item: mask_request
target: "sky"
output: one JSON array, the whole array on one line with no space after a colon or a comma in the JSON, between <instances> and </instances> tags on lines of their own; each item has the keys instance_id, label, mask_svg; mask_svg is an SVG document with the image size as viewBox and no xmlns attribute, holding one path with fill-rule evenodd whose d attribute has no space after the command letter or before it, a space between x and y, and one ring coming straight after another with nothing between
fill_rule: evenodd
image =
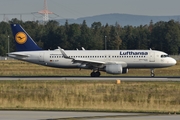
<instances>
[{"instance_id":1,"label":"sky","mask_svg":"<svg viewBox=\"0 0 180 120\"><path fill-rule=\"evenodd\" d=\"M77 18L91 16L104 14L115 13L131 14L138 15L159 16L165 16L180 15L180 0L47 0L48 10L58 15L58 17L55 15L50 15L50 19L59 19L72 18L76 19ZM42 19L42 16L36 13L32 14L31 13L33 12L37 12L43 9L44 1L45 0L0 0L0 21L2 21L4 17L4 14L6 14L5 18L11 20L12 18L16 18L20 19L20 13L24 13L26 14L22 15L22 20L37 20ZM14 13L18 15L11 15L9 14L14 14Z\"/></svg>"}]
</instances>

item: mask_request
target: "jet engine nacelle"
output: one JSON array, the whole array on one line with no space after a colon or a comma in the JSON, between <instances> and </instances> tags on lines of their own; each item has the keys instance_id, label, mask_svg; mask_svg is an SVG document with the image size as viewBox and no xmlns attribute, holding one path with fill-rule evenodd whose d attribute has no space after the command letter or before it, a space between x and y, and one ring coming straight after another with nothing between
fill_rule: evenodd
<instances>
[{"instance_id":1,"label":"jet engine nacelle","mask_svg":"<svg viewBox=\"0 0 180 120\"><path fill-rule=\"evenodd\" d=\"M110 74L123 74L128 72L128 69L127 68L123 68L122 65L123 64L115 63L107 63L106 66L105 71Z\"/></svg>"}]
</instances>

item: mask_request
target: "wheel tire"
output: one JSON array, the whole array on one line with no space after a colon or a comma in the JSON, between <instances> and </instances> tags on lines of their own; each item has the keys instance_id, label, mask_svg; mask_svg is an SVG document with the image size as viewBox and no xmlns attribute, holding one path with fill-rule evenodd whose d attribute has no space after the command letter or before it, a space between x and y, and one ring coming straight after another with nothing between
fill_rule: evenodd
<instances>
[{"instance_id":1,"label":"wheel tire","mask_svg":"<svg viewBox=\"0 0 180 120\"><path fill-rule=\"evenodd\" d=\"M93 77L97 76L96 75L95 72L91 72L90 76Z\"/></svg>"},{"instance_id":2,"label":"wheel tire","mask_svg":"<svg viewBox=\"0 0 180 120\"><path fill-rule=\"evenodd\" d=\"M155 77L155 74L151 74L151 77Z\"/></svg>"},{"instance_id":3,"label":"wheel tire","mask_svg":"<svg viewBox=\"0 0 180 120\"><path fill-rule=\"evenodd\" d=\"M99 71L97 72L96 73L96 77L100 77L101 73Z\"/></svg>"}]
</instances>

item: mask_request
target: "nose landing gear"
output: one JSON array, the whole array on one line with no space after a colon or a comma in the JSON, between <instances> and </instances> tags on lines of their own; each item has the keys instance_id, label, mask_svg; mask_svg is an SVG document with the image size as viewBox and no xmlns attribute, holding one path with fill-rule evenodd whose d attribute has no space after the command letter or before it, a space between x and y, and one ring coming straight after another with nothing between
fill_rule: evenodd
<instances>
[{"instance_id":1,"label":"nose landing gear","mask_svg":"<svg viewBox=\"0 0 180 120\"><path fill-rule=\"evenodd\" d=\"M154 70L155 69L151 69L151 77L155 77Z\"/></svg>"}]
</instances>

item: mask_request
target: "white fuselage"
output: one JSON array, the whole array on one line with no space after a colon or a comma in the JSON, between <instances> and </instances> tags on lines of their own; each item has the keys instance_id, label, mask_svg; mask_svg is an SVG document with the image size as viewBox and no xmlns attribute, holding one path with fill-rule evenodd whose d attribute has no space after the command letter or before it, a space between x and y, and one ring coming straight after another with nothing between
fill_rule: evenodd
<instances>
[{"instance_id":1,"label":"white fuselage","mask_svg":"<svg viewBox=\"0 0 180 120\"><path fill-rule=\"evenodd\" d=\"M75 58L87 60L109 62L123 62L127 64L126 68L157 68L168 67L176 64L176 60L170 57L165 53L160 51L152 50L65 50L66 54L71 58ZM87 68L82 65L82 63L75 63L70 59L64 58L61 52L57 49L58 50L37 51L13 52L8 54L10 57L21 60L29 62L43 65L52 67L63 68ZM26 55L26 57L24 56L22 55Z\"/></svg>"}]
</instances>

